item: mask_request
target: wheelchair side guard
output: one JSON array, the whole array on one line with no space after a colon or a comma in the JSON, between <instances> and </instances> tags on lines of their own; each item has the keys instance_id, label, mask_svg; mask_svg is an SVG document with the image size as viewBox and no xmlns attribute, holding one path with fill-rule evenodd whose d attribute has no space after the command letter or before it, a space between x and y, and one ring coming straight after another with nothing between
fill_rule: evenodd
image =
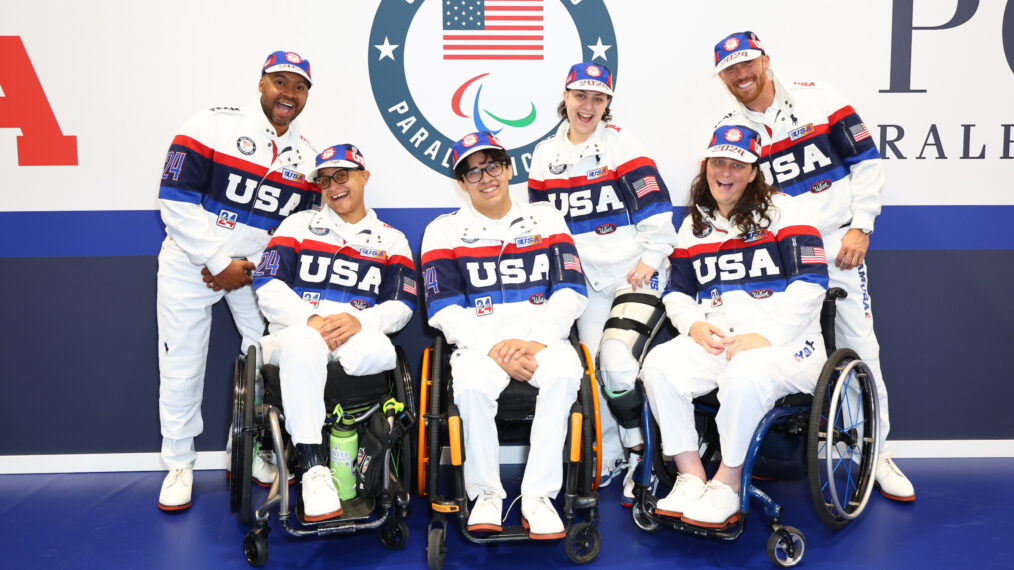
<instances>
[{"instance_id":1,"label":"wheelchair side guard","mask_svg":"<svg viewBox=\"0 0 1014 570\"><path fill-rule=\"evenodd\" d=\"M456 404L448 403L448 417L447 421L448 429L451 464L457 467L463 465L465 457L462 439L461 419Z\"/></svg>"},{"instance_id":2,"label":"wheelchair side guard","mask_svg":"<svg viewBox=\"0 0 1014 570\"><path fill-rule=\"evenodd\" d=\"M599 487L601 479L602 459L602 439L601 416L598 393L598 384L595 373L594 361L587 348L584 344L573 342L583 357L585 369L585 375L588 381L587 386L591 407L593 411L593 426L588 426L592 429L589 436L593 438L590 446L595 456L594 471L590 479L590 489L595 492Z\"/></svg>"},{"instance_id":3,"label":"wheelchair side guard","mask_svg":"<svg viewBox=\"0 0 1014 570\"><path fill-rule=\"evenodd\" d=\"M430 371L433 348L426 348L424 352L420 376L420 409L422 416L418 422L417 487L417 495L422 496L427 496L426 480L427 468L429 461L429 447L427 443L427 429L438 429L438 425L429 426L430 418L428 406L429 400L429 394L433 384L430 378Z\"/></svg>"}]
</instances>

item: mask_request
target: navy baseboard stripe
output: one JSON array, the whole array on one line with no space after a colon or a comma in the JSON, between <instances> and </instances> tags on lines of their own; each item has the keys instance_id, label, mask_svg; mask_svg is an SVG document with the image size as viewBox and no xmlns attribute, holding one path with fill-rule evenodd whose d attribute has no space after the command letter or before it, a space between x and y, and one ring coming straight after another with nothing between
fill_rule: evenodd
<instances>
[{"instance_id":1,"label":"navy baseboard stripe","mask_svg":"<svg viewBox=\"0 0 1014 570\"><path fill-rule=\"evenodd\" d=\"M29 257L156 256L166 233L158 211L152 210L121 211L0 212L0 257ZM1014 250L1014 206L990 205L986 206L887 206L877 221L877 228L870 247L877 250ZM453 209L449 208L377 208L381 220L405 232L414 251L418 251L425 226L435 217ZM677 221L682 218L682 206L675 209Z\"/></svg>"}]
</instances>

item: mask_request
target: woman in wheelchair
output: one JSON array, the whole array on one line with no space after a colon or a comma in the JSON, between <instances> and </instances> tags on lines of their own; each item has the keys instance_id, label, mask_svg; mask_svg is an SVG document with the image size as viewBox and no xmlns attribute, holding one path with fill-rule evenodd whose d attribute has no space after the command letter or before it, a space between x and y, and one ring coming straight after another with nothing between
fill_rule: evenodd
<instances>
[{"instance_id":1,"label":"woman in wheelchair","mask_svg":"<svg viewBox=\"0 0 1014 570\"><path fill-rule=\"evenodd\" d=\"M807 216L791 199L765 183L757 164L761 149L759 133L742 126L722 126L715 131L700 171L691 186L687 215L679 229L669 285L663 297L667 315L682 335L651 350L640 373L661 434L663 454L673 457L680 474L670 494L657 503L656 513L696 525L720 528L736 521L743 465L751 436L759 421L781 396L798 392L812 392L826 357L819 322L820 307L828 281L822 238ZM722 462L710 483L699 456L692 400L717 388L720 407L717 417Z\"/></svg>"},{"instance_id":2,"label":"woman in wheelchair","mask_svg":"<svg viewBox=\"0 0 1014 570\"><path fill-rule=\"evenodd\" d=\"M563 472L561 457L567 430L567 417L584 371L577 355L567 340L571 327L587 302L584 279L576 249L562 217L550 204L529 204L512 200L508 189L513 167L504 148L489 132L468 134L453 146L454 175L468 199L460 210L437 218L427 226L422 243L422 263L429 323L443 333L456 348L450 359L454 403L459 409L464 437L465 458L463 468L466 495L475 502L467 521L469 532L502 532L502 500L507 496L500 480L498 432L494 422L500 393L508 386L510 376L539 388L527 464L521 486L521 514L531 539L564 538L565 528L551 501L561 489Z\"/></svg>"},{"instance_id":3,"label":"woman in wheelchair","mask_svg":"<svg viewBox=\"0 0 1014 570\"><path fill-rule=\"evenodd\" d=\"M299 453L303 469L302 496L306 521L320 521L340 516L343 510L330 472L322 455L322 430L326 416L324 393L328 362L338 360L349 375L361 376L389 370L395 367L396 352L388 336L404 327L414 311L416 298L415 270L407 240L402 233L381 222L364 204L364 190L370 175L361 153L354 145L332 145L317 156L313 178L320 188L324 205L318 210L303 211L286 218L275 232L253 277L260 307L269 322L269 334L260 342L265 363L279 366L286 429Z\"/></svg>"}]
</instances>

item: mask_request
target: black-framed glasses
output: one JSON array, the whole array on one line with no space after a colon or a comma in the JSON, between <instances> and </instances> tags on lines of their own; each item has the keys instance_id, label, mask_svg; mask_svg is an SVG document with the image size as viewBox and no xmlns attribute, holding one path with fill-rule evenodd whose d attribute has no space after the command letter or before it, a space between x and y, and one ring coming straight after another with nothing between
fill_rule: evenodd
<instances>
[{"instance_id":1,"label":"black-framed glasses","mask_svg":"<svg viewBox=\"0 0 1014 570\"><path fill-rule=\"evenodd\" d=\"M314 181L323 189L329 188L332 181L336 184L342 184L348 181L351 171L356 170L360 170L359 168L349 169L341 168L329 175L319 175Z\"/></svg>"},{"instance_id":2,"label":"black-framed glasses","mask_svg":"<svg viewBox=\"0 0 1014 570\"><path fill-rule=\"evenodd\" d=\"M501 174L506 163L502 162L493 162L484 167L474 167L465 172L465 179L471 183L477 183L481 180L483 170L491 177L495 178Z\"/></svg>"}]
</instances>

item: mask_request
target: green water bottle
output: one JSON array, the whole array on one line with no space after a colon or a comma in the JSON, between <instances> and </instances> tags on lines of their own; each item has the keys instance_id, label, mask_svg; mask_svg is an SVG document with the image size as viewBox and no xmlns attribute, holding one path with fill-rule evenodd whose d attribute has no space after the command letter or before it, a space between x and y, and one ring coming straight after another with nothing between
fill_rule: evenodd
<instances>
[{"instance_id":1,"label":"green water bottle","mask_svg":"<svg viewBox=\"0 0 1014 570\"><path fill-rule=\"evenodd\" d=\"M330 432L330 460L329 465L335 485L338 490L339 499L344 500L356 497L356 480L353 471L353 464L358 450L358 437L353 418L344 415L340 406L336 406L335 413L339 418L333 425Z\"/></svg>"}]
</instances>

